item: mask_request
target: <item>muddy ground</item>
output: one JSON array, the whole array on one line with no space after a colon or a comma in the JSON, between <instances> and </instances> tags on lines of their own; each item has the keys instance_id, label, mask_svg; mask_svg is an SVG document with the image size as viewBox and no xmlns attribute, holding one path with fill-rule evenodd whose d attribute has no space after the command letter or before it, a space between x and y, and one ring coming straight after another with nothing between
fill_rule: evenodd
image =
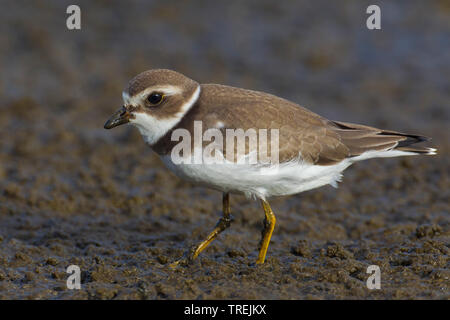
<instances>
[{"instance_id":1,"label":"muddy ground","mask_svg":"<svg viewBox=\"0 0 450 320\"><path fill-rule=\"evenodd\" d=\"M406 299L450 299L449 282L450 141L448 128L450 117L450 8L447 1L378 1L382 10L382 30L369 31L365 25L367 1L278 1L191 1L184 3L173 1L78 1L82 11L82 30L69 32L65 25L67 1L2 1L0 44L0 299ZM132 127L120 127L108 132L102 128L105 121L121 104L121 91L130 77L148 68L173 68L200 82L220 83L270 92L297 102L328 118L431 136L440 153L436 156L370 160L348 168L338 189L326 187L287 198L274 199L271 203L278 219L265 265L254 267L264 214L258 203L237 195L232 197L233 224L190 266L171 270L167 265L182 255L185 249L204 238L216 223L221 211L221 194L181 181L169 172ZM68 290L66 267L76 263L82 270L82 290ZM366 268L374 264L381 268L381 290L368 290Z\"/></svg>"}]
</instances>

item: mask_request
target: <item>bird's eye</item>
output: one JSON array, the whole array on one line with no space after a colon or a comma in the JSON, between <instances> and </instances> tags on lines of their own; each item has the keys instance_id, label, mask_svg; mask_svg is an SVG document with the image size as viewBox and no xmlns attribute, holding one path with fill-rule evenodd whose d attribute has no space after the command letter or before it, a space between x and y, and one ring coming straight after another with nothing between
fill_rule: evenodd
<instances>
[{"instance_id":1,"label":"bird's eye","mask_svg":"<svg viewBox=\"0 0 450 320\"><path fill-rule=\"evenodd\" d=\"M159 93L153 92L155 93L151 93L147 98L147 102L151 105L158 105L163 100L164 96L164 95Z\"/></svg>"}]
</instances>

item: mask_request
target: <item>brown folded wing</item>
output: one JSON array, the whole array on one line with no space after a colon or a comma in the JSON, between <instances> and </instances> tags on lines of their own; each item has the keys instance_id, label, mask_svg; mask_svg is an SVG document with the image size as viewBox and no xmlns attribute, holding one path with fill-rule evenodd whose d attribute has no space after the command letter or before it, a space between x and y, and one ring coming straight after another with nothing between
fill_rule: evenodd
<instances>
[{"instance_id":1,"label":"brown folded wing","mask_svg":"<svg viewBox=\"0 0 450 320\"><path fill-rule=\"evenodd\" d=\"M337 163L348 157L354 157L371 150L388 150L394 148L405 151L412 150L419 153L427 148L409 147L414 143L426 140L424 137L383 130L367 126L328 120L296 104L281 98L265 93L218 85L202 85L202 92L198 103L186 116L179 125L192 131L194 120L201 120L203 125L203 131L209 128L220 128L225 135L225 129L279 129L279 161L283 162L298 158L299 154L305 162L321 165L329 165Z\"/></svg>"}]
</instances>

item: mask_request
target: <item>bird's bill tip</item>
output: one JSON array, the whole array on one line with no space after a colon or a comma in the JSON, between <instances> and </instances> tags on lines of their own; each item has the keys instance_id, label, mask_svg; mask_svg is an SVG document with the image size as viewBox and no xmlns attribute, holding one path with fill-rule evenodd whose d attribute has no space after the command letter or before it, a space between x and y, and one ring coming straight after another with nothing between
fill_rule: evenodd
<instances>
[{"instance_id":1,"label":"bird's bill tip","mask_svg":"<svg viewBox=\"0 0 450 320\"><path fill-rule=\"evenodd\" d=\"M120 125L128 123L130 118L130 114L124 106L121 108L112 115L106 122L104 126L105 129L110 129Z\"/></svg>"}]
</instances>

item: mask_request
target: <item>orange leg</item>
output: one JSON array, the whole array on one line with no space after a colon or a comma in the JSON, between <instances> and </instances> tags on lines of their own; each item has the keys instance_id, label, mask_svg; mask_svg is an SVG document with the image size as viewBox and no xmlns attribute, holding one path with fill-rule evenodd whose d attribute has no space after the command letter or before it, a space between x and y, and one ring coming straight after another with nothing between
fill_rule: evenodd
<instances>
[{"instance_id":1,"label":"orange leg","mask_svg":"<svg viewBox=\"0 0 450 320\"><path fill-rule=\"evenodd\" d=\"M191 262L198 257L198 256L218 235L230 226L231 222L230 206L229 199L229 194L224 192L223 197L223 216L218 222L213 230L204 241L203 241L189 250L185 257L171 264L170 267L175 267L179 264L187 264Z\"/></svg>"},{"instance_id":2,"label":"orange leg","mask_svg":"<svg viewBox=\"0 0 450 320\"><path fill-rule=\"evenodd\" d=\"M275 226L276 220L275 216L268 202L261 200L265 213L264 228L262 232L262 238L260 244L260 249L257 261L255 262L258 264L264 264L265 258L268 248L273 231Z\"/></svg>"}]
</instances>

